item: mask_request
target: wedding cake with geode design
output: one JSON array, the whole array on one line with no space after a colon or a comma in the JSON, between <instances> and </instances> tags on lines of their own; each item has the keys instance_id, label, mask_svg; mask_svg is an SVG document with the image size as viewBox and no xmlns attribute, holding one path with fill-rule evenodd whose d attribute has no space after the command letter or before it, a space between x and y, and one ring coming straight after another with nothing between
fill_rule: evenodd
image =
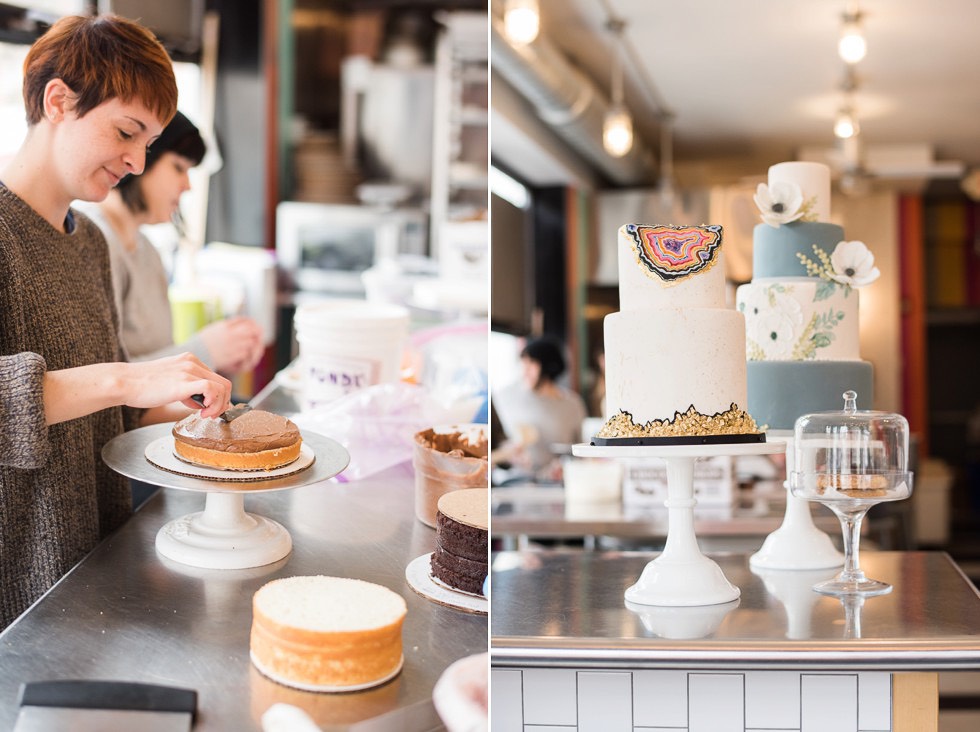
<instances>
[{"instance_id":1,"label":"wedding cake with geode design","mask_svg":"<svg viewBox=\"0 0 980 732\"><path fill-rule=\"evenodd\" d=\"M844 390L857 391L859 409L870 409L872 400L872 365L860 358L858 328L859 299L857 289L874 281L880 275L871 253L861 241L845 241L843 228L830 222L830 170L822 163L786 162L769 167L767 184L759 184L755 199L764 220L753 231L753 281L736 289L736 307L745 316L748 396L747 409L757 420L772 429L792 430L798 417L808 413L839 409Z\"/></svg>"},{"instance_id":2,"label":"wedding cake with geode design","mask_svg":"<svg viewBox=\"0 0 980 732\"><path fill-rule=\"evenodd\" d=\"M765 438L746 409L745 319L742 314L726 306L721 226L660 226L629 224L619 228L618 253L620 310L604 318L606 401L606 422L594 438L595 445L646 444L698 444L736 442L762 442Z\"/></svg>"}]
</instances>

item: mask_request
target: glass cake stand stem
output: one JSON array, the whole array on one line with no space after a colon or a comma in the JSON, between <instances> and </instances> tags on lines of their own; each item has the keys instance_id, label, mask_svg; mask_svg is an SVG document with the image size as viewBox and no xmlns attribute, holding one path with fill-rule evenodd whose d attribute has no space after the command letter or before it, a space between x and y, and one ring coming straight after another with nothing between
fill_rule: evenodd
<instances>
[{"instance_id":1,"label":"glass cake stand stem","mask_svg":"<svg viewBox=\"0 0 980 732\"><path fill-rule=\"evenodd\" d=\"M268 518L246 513L242 494L213 491L206 494L204 511L187 515L168 522L157 532L156 547L159 554L173 561L196 567L211 569L240 569L258 567L273 563L289 554L292 546L290 535L282 525Z\"/></svg>"},{"instance_id":2,"label":"glass cake stand stem","mask_svg":"<svg viewBox=\"0 0 980 732\"><path fill-rule=\"evenodd\" d=\"M639 605L678 606L699 606L725 603L738 599L741 591L729 582L718 565L700 552L694 528L694 508L697 503L693 493L694 464L698 458L689 456L664 456L667 465L668 495L665 506L668 510L668 533L663 553L646 565L637 583L626 589L625 601Z\"/></svg>"},{"instance_id":3,"label":"glass cake stand stem","mask_svg":"<svg viewBox=\"0 0 980 732\"><path fill-rule=\"evenodd\" d=\"M759 551L750 556L750 566L765 569L789 569L806 570L839 567L844 563L844 555L836 549L829 535L817 528L813 522L809 501L792 495L787 482L783 484L786 491L786 505L783 523L767 537ZM783 442L787 445L786 454L786 471L787 477L794 469L794 433L790 431L769 431L767 438L772 442Z\"/></svg>"},{"instance_id":4,"label":"glass cake stand stem","mask_svg":"<svg viewBox=\"0 0 980 732\"><path fill-rule=\"evenodd\" d=\"M844 567L837 577L814 585L813 589L822 594L839 596L846 595L857 595L872 596L890 593L893 587L887 583L867 578L860 566L859 546L861 525L870 505L844 506L839 508L837 504L829 506L839 518L842 528L845 553Z\"/></svg>"}]
</instances>

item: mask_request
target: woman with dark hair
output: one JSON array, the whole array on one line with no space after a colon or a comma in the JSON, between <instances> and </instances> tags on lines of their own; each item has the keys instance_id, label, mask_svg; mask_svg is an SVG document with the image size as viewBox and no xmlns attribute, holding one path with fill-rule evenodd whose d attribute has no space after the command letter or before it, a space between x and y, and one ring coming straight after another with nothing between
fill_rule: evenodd
<instances>
[{"instance_id":1,"label":"woman with dark hair","mask_svg":"<svg viewBox=\"0 0 980 732\"><path fill-rule=\"evenodd\" d=\"M210 323L184 342L174 345L168 291L168 279L160 254L142 231L141 226L174 221L179 224L179 199L190 188L189 171L203 160L207 148L198 128L178 110L174 117L148 151L143 174L124 177L100 204L81 208L101 227L109 246L116 304L120 315L120 337L131 360L143 361L187 351L192 353L209 366L223 373L232 374L253 369L265 351L261 327L252 319L241 316Z\"/></svg>"},{"instance_id":2,"label":"woman with dark hair","mask_svg":"<svg viewBox=\"0 0 980 732\"><path fill-rule=\"evenodd\" d=\"M74 200L99 201L126 175L142 173L146 153L176 111L177 88L171 60L153 35L137 23L112 16L94 18L77 16L59 19L32 47L25 58L23 92L29 130L16 154L0 173L0 440L0 630L14 620L103 539L129 519L132 509L129 480L110 469L101 458L102 447L126 429L180 418L198 406L189 397L204 394L203 417L217 417L229 407L231 384L189 353L142 363L128 363L119 341L106 240L94 223L71 208Z\"/></svg>"},{"instance_id":3,"label":"woman with dark hair","mask_svg":"<svg viewBox=\"0 0 980 732\"><path fill-rule=\"evenodd\" d=\"M555 446L572 444L580 441L581 426L588 413L581 395L559 384L559 379L567 369L562 343L553 337L545 336L528 341L521 352L522 378L493 396L493 405L507 435L508 449L515 464L545 478L556 478L560 473L557 467Z\"/></svg>"}]
</instances>

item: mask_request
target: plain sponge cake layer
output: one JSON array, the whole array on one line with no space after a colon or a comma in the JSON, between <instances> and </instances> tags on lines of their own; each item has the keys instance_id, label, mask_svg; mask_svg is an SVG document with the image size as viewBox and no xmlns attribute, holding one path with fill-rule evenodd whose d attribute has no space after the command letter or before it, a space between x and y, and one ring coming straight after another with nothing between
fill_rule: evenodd
<instances>
[{"instance_id":1,"label":"plain sponge cake layer","mask_svg":"<svg viewBox=\"0 0 980 732\"><path fill-rule=\"evenodd\" d=\"M282 578L266 584L253 596L253 620L250 641L252 660L262 671L276 680L304 688L316 687L329 688L360 687L385 680L398 671L402 662L402 625L408 609L403 598L385 587L356 579L320 576Z\"/></svg>"}]
</instances>

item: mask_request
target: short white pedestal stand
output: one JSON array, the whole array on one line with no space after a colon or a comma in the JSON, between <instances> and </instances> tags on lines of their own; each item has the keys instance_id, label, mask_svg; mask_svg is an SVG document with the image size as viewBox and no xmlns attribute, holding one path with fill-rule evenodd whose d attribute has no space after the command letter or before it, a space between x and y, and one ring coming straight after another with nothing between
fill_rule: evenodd
<instances>
[{"instance_id":1,"label":"short white pedestal stand","mask_svg":"<svg viewBox=\"0 0 980 732\"><path fill-rule=\"evenodd\" d=\"M332 478L348 466L350 458L343 446L324 436L304 430L300 461L306 459L307 468L291 473L288 466L267 473L268 477L260 477L256 474L231 473L181 464L173 459L173 469L164 469L147 458L146 451L168 439L173 424L160 424L122 433L104 446L101 456L108 466L126 477L159 486L205 494L204 510L171 520L158 530L155 546L161 556L188 566L207 569L244 569L269 565L287 556L292 548L291 538L285 527L271 519L245 512L244 499L247 494L293 489ZM202 473L218 473L217 478L205 478L198 475Z\"/></svg>"},{"instance_id":2,"label":"short white pedestal stand","mask_svg":"<svg viewBox=\"0 0 980 732\"><path fill-rule=\"evenodd\" d=\"M573 445L573 455L585 457L662 457L667 463L668 497L664 504L668 511L668 534L663 552L646 566L636 584L625 590L626 602L640 605L673 606L703 606L730 602L740 597L740 590L728 581L717 563L702 554L697 543L694 527L694 508L697 503L693 489L693 470L697 458L724 455L756 455L782 453L787 446L781 442L698 445L654 446L596 446L584 444Z\"/></svg>"},{"instance_id":3,"label":"short white pedestal stand","mask_svg":"<svg viewBox=\"0 0 980 732\"><path fill-rule=\"evenodd\" d=\"M844 556L834 545L829 535L817 528L813 523L809 501L793 495L786 481L786 508L782 525L768 536L759 551L749 557L752 568L791 570L805 570L830 568L843 566ZM786 446L786 471L787 477L794 469L794 432L789 430L767 432L767 439L773 442L783 442Z\"/></svg>"},{"instance_id":4,"label":"short white pedestal stand","mask_svg":"<svg viewBox=\"0 0 980 732\"><path fill-rule=\"evenodd\" d=\"M286 529L274 520L244 512L244 496L240 494L209 492L206 496L204 511L186 515L168 522L158 531L155 544L158 552L164 557L183 564L213 569L238 569L264 566L275 562L289 554L292 547L291 537Z\"/></svg>"}]
</instances>

